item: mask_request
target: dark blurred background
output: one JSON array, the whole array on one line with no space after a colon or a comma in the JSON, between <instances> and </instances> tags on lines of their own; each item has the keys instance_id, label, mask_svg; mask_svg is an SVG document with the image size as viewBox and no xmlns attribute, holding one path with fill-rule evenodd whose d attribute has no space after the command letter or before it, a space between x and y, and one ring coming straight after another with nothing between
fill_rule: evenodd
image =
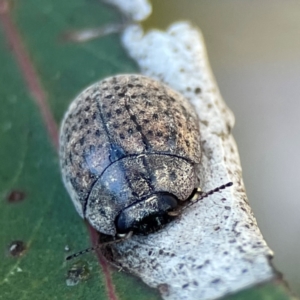
<instances>
[{"instance_id":1,"label":"dark blurred background","mask_svg":"<svg viewBox=\"0 0 300 300\"><path fill-rule=\"evenodd\" d=\"M261 230L267 242L275 253L274 264L285 276L293 291L300 296L300 197L299 193L300 149L300 1L284 0L251 0L246 1L234 0L163 0L152 0L153 14L144 24L146 28L156 27L164 29L173 22L180 20L189 20L202 30L206 43L211 66L224 99L237 118L233 134L238 144L243 170L243 176L249 200Z\"/></svg>"}]
</instances>

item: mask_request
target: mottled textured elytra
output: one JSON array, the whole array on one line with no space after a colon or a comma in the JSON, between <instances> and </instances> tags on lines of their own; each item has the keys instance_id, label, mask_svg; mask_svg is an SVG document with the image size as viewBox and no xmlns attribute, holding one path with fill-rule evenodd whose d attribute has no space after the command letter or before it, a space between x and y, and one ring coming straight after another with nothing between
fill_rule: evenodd
<instances>
[{"instance_id":1,"label":"mottled textured elytra","mask_svg":"<svg viewBox=\"0 0 300 300\"><path fill-rule=\"evenodd\" d=\"M189 102L182 96L168 87L152 79L139 75L119 75L96 83L84 90L71 104L62 123L60 135L60 158L63 180L66 187L79 214L90 222L92 226L100 232L113 236L131 231L135 233L146 233L156 230L172 218L167 212L173 210L192 195L199 183L195 171L196 165L200 163L201 149L197 115Z\"/></svg>"}]
</instances>

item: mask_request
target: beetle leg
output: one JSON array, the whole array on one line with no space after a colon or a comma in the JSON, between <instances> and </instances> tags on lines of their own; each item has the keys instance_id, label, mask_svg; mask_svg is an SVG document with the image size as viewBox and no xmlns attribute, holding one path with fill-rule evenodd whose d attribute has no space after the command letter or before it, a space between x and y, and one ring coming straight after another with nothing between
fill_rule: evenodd
<instances>
[{"instance_id":1,"label":"beetle leg","mask_svg":"<svg viewBox=\"0 0 300 300\"><path fill-rule=\"evenodd\" d=\"M190 203L194 203L198 201L200 195L201 198L201 195L205 194L206 193L202 192L201 188L197 187L199 188L196 188L192 197L190 200ZM175 217L181 214L182 212L185 208L184 207L179 210L176 210L167 212L167 213L169 216L173 216Z\"/></svg>"},{"instance_id":2,"label":"beetle leg","mask_svg":"<svg viewBox=\"0 0 300 300\"><path fill-rule=\"evenodd\" d=\"M194 193L194 194L190 200L192 202L193 202L197 201L198 197L202 195L204 193L201 189L201 188L198 187Z\"/></svg>"},{"instance_id":3,"label":"beetle leg","mask_svg":"<svg viewBox=\"0 0 300 300\"><path fill-rule=\"evenodd\" d=\"M170 211L166 213L170 216L177 216L181 214L181 210L179 211Z\"/></svg>"}]
</instances>

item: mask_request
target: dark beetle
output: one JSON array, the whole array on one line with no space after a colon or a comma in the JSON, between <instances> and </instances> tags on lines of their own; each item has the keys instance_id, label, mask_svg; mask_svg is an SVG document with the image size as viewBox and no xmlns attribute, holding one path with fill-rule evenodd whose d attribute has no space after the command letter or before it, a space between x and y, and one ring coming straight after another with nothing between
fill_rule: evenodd
<instances>
[{"instance_id":1,"label":"dark beetle","mask_svg":"<svg viewBox=\"0 0 300 300\"><path fill-rule=\"evenodd\" d=\"M79 214L88 221L99 232L112 236L121 235L129 232L146 234L159 229L173 218L170 212L174 211L192 196L198 186L198 180L195 169L201 158L199 123L195 110L185 98L168 87L152 79L139 75L119 75L96 83L82 92L69 107L62 124L60 134L60 161L64 183Z\"/></svg>"}]
</instances>

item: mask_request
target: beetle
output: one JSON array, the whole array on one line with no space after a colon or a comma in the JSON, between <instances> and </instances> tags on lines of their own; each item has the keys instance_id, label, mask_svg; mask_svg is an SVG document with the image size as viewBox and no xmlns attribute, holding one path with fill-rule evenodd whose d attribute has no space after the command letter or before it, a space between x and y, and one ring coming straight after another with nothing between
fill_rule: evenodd
<instances>
[{"instance_id":1,"label":"beetle","mask_svg":"<svg viewBox=\"0 0 300 300\"><path fill-rule=\"evenodd\" d=\"M176 217L184 205L196 194L199 183L196 170L201 161L201 147L198 117L193 107L182 95L156 80L140 75L119 75L102 80L92 85L79 94L71 104L64 117L60 131L60 162L63 181L80 216L85 219L98 231L106 235L121 238L129 234L146 234L157 231ZM227 184L201 196L204 197L229 185Z\"/></svg>"}]
</instances>

